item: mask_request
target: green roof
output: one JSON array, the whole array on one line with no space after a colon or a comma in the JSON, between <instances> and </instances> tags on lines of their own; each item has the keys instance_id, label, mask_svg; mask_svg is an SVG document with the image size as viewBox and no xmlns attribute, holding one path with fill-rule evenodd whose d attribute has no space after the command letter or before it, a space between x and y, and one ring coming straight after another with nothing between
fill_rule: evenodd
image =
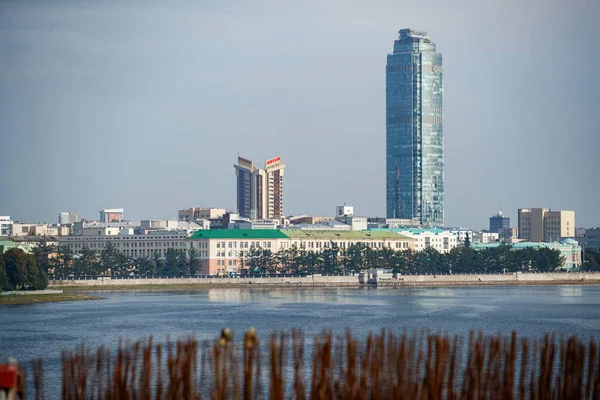
<instances>
[{"instance_id":1,"label":"green roof","mask_svg":"<svg viewBox=\"0 0 600 400\"><path fill-rule=\"evenodd\" d=\"M263 229L211 229L207 230L199 230L190 236L190 239L285 239L289 238L279 230Z\"/></svg>"},{"instance_id":2,"label":"green roof","mask_svg":"<svg viewBox=\"0 0 600 400\"><path fill-rule=\"evenodd\" d=\"M396 240L401 239L412 240L412 239L394 232L386 231L372 231L370 230L358 231L314 230L282 230L286 235L293 239L320 239L329 240L352 239L387 239Z\"/></svg>"}]
</instances>

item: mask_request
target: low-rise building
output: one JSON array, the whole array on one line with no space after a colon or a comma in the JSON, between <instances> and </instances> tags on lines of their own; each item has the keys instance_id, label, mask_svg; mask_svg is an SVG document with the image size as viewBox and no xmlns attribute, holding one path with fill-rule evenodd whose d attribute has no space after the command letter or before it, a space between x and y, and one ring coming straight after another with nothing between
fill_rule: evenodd
<instances>
[{"instance_id":1,"label":"low-rise building","mask_svg":"<svg viewBox=\"0 0 600 400\"><path fill-rule=\"evenodd\" d=\"M420 251L431 248L441 253L446 253L458 246L459 242L458 235L453 232L447 231L437 228L400 228L394 229L392 231L410 238L414 240L414 251Z\"/></svg>"},{"instance_id":2,"label":"low-rise building","mask_svg":"<svg viewBox=\"0 0 600 400\"><path fill-rule=\"evenodd\" d=\"M472 242L475 243L489 243L498 242L499 240L499 233L495 232L495 233L491 232L481 231L474 231L473 233Z\"/></svg>"},{"instance_id":3,"label":"low-rise building","mask_svg":"<svg viewBox=\"0 0 600 400\"><path fill-rule=\"evenodd\" d=\"M146 257L151 259L155 254L162 258L166 257L166 252L169 248L188 251L188 243L187 239L189 235L187 231L153 231L146 234L135 234L133 229L124 228L120 229L107 227L103 229L97 229L95 235L93 230L86 230L84 235L76 236L57 237L57 245L70 248L75 253L79 253L85 248L95 251L100 251L106 247L110 242L117 250L122 252L131 259Z\"/></svg>"},{"instance_id":4,"label":"low-rise building","mask_svg":"<svg viewBox=\"0 0 600 400\"><path fill-rule=\"evenodd\" d=\"M563 240L560 242L520 242L511 244L513 250L517 251L528 248L532 248L536 249L543 248L548 248L554 250L558 250L563 258L563 262L561 269L569 271L572 270L577 270L581 267L582 263L581 255L582 249L577 241L568 238ZM502 244L498 242L496 243L473 243L471 247L477 250L496 247Z\"/></svg>"},{"instance_id":5,"label":"low-rise building","mask_svg":"<svg viewBox=\"0 0 600 400\"><path fill-rule=\"evenodd\" d=\"M195 221L203 219L212 219L221 218L226 213L226 209L222 208L204 207L193 207L191 208L178 210L178 220L183 221Z\"/></svg>"},{"instance_id":6,"label":"low-rise building","mask_svg":"<svg viewBox=\"0 0 600 400\"><path fill-rule=\"evenodd\" d=\"M283 249L288 249L294 246L299 249L304 249L308 251L319 252L334 246L344 250L354 244L360 243L370 247L379 249L388 248L395 250L414 249L413 240L402 235L392 232L362 231L335 231L291 230L255 230L233 229L231 230L219 230L197 231L189 238L190 246L198 250L203 274L210 274L229 273L233 272L240 273L242 269L247 268L247 254L253 248L265 249L275 253Z\"/></svg>"}]
</instances>

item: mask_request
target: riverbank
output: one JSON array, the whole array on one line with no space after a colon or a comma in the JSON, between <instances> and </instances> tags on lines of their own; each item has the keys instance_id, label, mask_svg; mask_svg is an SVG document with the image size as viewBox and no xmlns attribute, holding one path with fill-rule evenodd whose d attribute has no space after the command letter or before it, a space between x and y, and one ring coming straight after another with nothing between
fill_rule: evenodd
<instances>
[{"instance_id":1,"label":"riverbank","mask_svg":"<svg viewBox=\"0 0 600 400\"><path fill-rule=\"evenodd\" d=\"M17 294L0 295L0 306L5 305L16 305L31 304L55 302L73 301L94 300L102 299L100 297L67 292L67 293L32 294L29 295Z\"/></svg>"},{"instance_id":2,"label":"riverbank","mask_svg":"<svg viewBox=\"0 0 600 400\"><path fill-rule=\"evenodd\" d=\"M108 278L55 280L50 282L49 287L73 292L78 291L97 291L164 290L199 290L211 288L229 288L308 287L366 287L370 286L387 287L429 287L452 286L495 286L518 285L570 285L577 284L600 285L600 273L514 273L508 274L428 275L401 275L396 278L372 279L367 282L364 275L346 276L324 276L320 275L276 277L224 278L201 278L193 277L112 279Z\"/></svg>"}]
</instances>

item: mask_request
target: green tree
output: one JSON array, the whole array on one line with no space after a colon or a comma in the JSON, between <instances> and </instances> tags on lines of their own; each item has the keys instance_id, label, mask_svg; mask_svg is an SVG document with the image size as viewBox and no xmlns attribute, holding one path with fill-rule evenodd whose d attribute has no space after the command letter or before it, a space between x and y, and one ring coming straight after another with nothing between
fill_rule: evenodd
<instances>
[{"instance_id":1,"label":"green tree","mask_svg":"<svg viewBox=\"0 0 600 400\"><path fill-rule=\"evenodd\" d=\"M112 276L114 272L118 267L119 260L118 259L118 251L116 247L109 241L100 252L100 268L102 275Z\"/></svg>"},{"instance_id":2,"label":"green tree","mask_svg":"<svg viewBox=\"0 0 600 400\"><path fill-rule=\"evenodd\" d=\"M2 251L0 251L0 291L7 290L11 290L10 286L6 272L4 260L4 256Z\"/></svg>"},{"instance_id":3,"label":"green tree","mask_svg":"<svg viewBox=\"0 0 600 400\"><path fill-rule=\"evenodd\" d=\"M182 276L189 275L189 266L187 258L187 255L185 250L176 250L177 254L177 274Z\"/></svg>"},{"instance_id":4,"label":"green tree","mask_svg":"<svg viewBox=\"0 0 600 400\"><path fill-rule=\"evenodd\" d=\"M54 269L54 273L60 276L68 276L74 274L72 269L73 265L73 252L70 247L66 246L59 246L57 249L57 253L55 258Z\"/></svg>"},{"instance_id":5,"label":"green tree","mask_svg":"<svg viewBox=\"0 0 600 400\"><path fill-rule=\"evenodd\" d=\"M154 266L154 270L156 274L160 275L164 275L164 260L161 259L159 251L154 251L153 253L152 262Z\"/></svg>"},{"instance_id":6,"label":"green tree","mask_svg":"<svg viewBox=\"0 0 600 400\"><path fill-rule=\"evenodd\" d=\"M56 252L55 246L49 245L45 242L38 246L33 249L36 260L36 265L41 268L47 275L53 266L50 257L50 255Z\"/></svg>"},{"instance_id":7,"label":"green tree","mask_svg":"<svg viewBox=\"0 0 600 400\"><path fill-rule=\"evenodd\" d=\"M464 240L464 245L465 247L470 248L471 246L471 242L468 231L466 234L465 242Z\"/></svg>"},{"instance_id":8,"label":"green tree","mask_svg":"<svg viewBox=\"0 0 600 400\"><path fill-rule=\"evenodd\" d=\"M27 255L23 250L16 248L12 248L4 253L4 265L10 289L13 290L20 288L26 283L27 275Z\"/></svg>"},{"instance_id":9,"label":"green tree","mask_svg":"<svg viewBox=\"0 0 600 400\"><path fill-rule=\"evenodd\" d=\"M193 247L191 247L188 253L189 259L189 274L191 275L195 275L200 273L201 269L200 260L198 255L198 251ZM243 267L243 260L242 262L242 269Z\"/></svg>"},{"instance_id":10,"label":"green tree","mask_svg":"<svg viewBox=\"0 0 600 400\"><path fill-rule=\"evenodd\" d=\"M178 252L172 248L168 248L166 252L164 264L164 269L162 273L163 275L172 276L178 275L179 271L178 256Z\"/></svg>"},{"instance_id":11,"label":"green tree","mask_svg":"<svg viewBox=\"0 0 600 400\"><path fill-rule=\"evenodd\" d=\"M101 273L102 269L97 253L86 246L84 246L81 250L77 256L74 261L74 267L73 267L75 275L97 275Z\"/></svg>"}]
</instances>

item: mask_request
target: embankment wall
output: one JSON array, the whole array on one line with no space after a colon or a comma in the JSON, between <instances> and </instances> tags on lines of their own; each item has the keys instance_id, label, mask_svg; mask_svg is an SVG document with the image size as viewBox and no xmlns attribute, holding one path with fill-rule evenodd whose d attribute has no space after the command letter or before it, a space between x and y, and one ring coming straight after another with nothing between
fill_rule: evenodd
<instances>
[{"instance_id":1,"label":"embankment wall","mask_svg":"<svg viewBox=\"0 0 600 400\"><path fill-rule=\"evenodd\" d=\"M49 285L53 287L70 286L125 286L148 285L208 285L225 286L234 285L238 286L249 285L285 285L314 286L360 286L359 275L349 276L332 276L310 275L308 276L269 277L233 278L207 278L187 277L118 279L104 278L51 280ZM441 275L403 275L393 279L377 281L377 284L383 286L427 286L450 285L523 284L600 283L600 273L585 273L532 273Z\"/></svg>"}]
</instances>

